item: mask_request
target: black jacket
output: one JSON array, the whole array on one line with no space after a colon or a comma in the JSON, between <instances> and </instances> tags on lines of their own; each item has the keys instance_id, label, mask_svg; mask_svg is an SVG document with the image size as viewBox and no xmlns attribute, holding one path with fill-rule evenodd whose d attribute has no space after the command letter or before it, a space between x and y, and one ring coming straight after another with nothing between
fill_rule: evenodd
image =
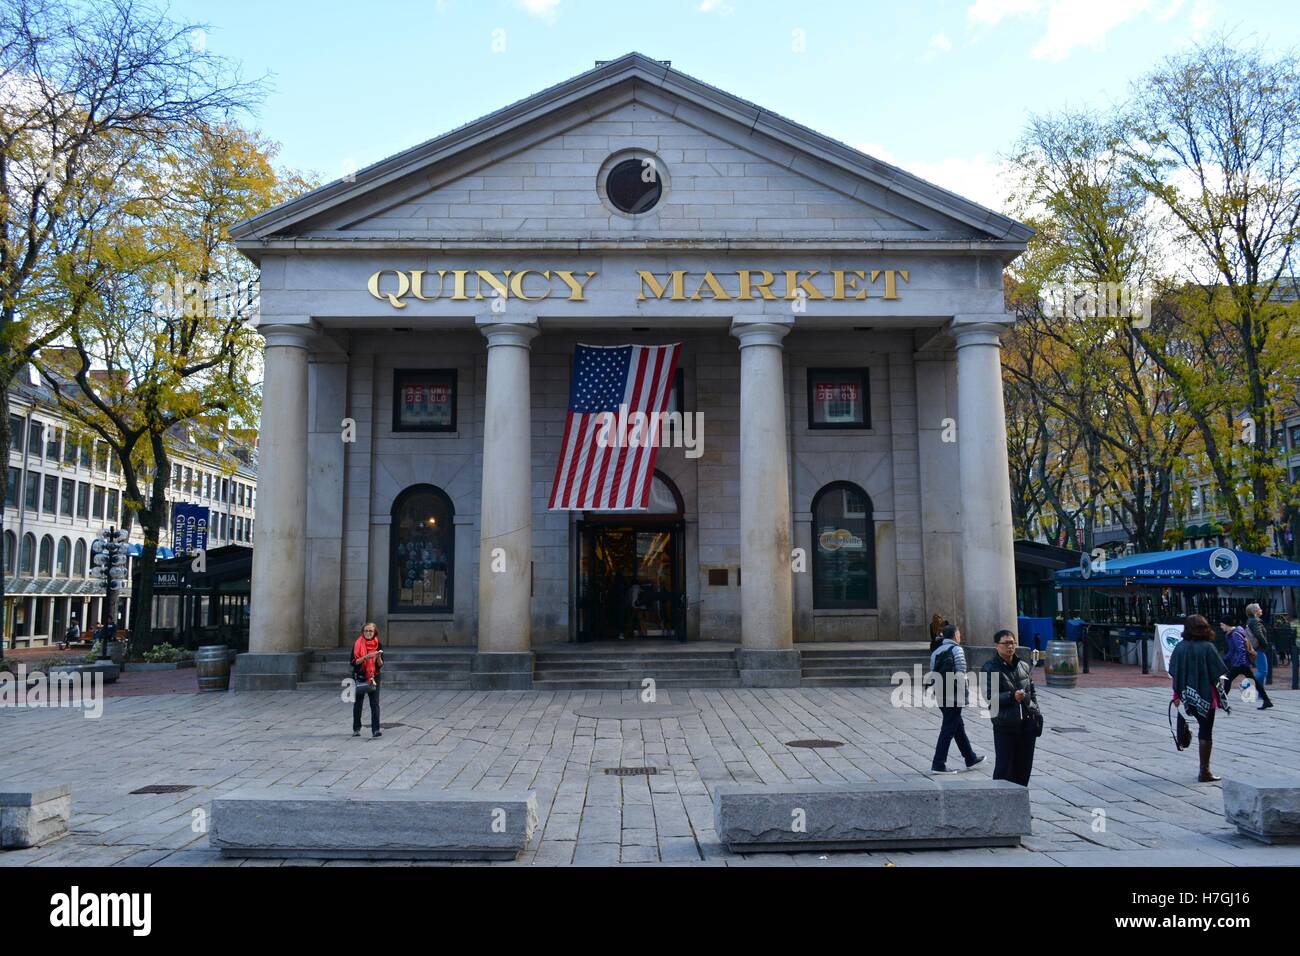
<instances>
[{"instance_id":1,"label":"black jacket","mask_svg":"<svg viewBox=\"0 0 1300 956\"><path fill-rule=\"evenodd\" d=\"M995 730L1019 730L1031 709L1037 709L1038 705L1029 663L1014 657L1010 664L1004 662L1000 655L995 654L981 669L983 675L981 691L987 693L991 702L993 694L997 694L997 709L991 719ZM1017 690L1026 691L1024 702L1017 702L1014 695Z\"/></svg>"}]
</instances>

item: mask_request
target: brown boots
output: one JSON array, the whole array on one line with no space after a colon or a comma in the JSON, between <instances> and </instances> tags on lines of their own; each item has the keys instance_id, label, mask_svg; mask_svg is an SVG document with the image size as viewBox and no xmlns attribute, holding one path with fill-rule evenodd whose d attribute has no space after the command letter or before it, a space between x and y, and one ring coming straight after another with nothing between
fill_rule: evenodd
<instances>
[{"instance_id":1,"label":"brown boots","mask_svg":"<svg viewBox=\"0 0 1300 956\"><path fill-rule=\"evenodd\" d=\"M1221 778L1213 774L1210 769L1210 760L1212 748L1212 741L1208 740L1199 740L1200 770L1198 781L1202 783L1219 782Z\"/></svg>"}]
</instances>

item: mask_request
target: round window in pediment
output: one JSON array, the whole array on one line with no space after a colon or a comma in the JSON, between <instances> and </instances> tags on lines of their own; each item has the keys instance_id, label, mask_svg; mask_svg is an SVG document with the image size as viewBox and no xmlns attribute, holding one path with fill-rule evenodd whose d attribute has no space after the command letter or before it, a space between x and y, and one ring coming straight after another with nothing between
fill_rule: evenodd
<instances>
[{"instance_id":1,"label":"round window in pediment","mask_svg":"<svg viewBox=\"0 0 1300 956\"><path fill-rule=\"evenodd\" d=\"M608 172L605 183L606 193L611 203L620 211L633 215L648 212L657 205L662 195L662 183L657 165L652 157L625 159L615 164Z\"/></svg>"}]
</instances>

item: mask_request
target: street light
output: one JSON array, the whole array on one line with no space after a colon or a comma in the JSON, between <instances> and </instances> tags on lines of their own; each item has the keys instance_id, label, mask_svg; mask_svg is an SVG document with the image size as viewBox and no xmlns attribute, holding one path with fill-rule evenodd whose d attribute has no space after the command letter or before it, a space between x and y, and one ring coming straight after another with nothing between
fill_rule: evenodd
<instances>
[{"instance_id":1,"label":"street light","mask_svg":"<svg viewBox=\"0 0 1300 956\"><path fill-rule=\"evenodd\" d=\"M110 660L109 645L116 632L117 596L126 576L127 554L129 532L110 527L101 531L101 535L93 541L91 546L92 562L90 577L105 587L108 605L108 620L101 639L100 661Z\"/></svg>"}]
</instances>

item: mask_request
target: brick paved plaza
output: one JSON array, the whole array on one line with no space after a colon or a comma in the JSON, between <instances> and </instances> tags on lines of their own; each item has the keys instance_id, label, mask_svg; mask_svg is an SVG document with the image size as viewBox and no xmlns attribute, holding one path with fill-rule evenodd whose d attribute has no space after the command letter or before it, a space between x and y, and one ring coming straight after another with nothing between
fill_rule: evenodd
<instances>
[{"instance_id":1,"label":"brick paved plaza","mask_svg":"<svg viewBox=\"0 0 1300 956\"><path fill-rule=\"evenodd\" d=\"M1174 752L1167 729L1164 687L1040 690L1047 720L1032 781L1033 831L1023 848L842 854L731 854L716 843L709 789L718 782L897 780L928 770L939 713L891 707L889 689L700 690L660 692L658 704L694 707L694 715L650 721L576 717L575 707L636 701L634 693L554 692L385 691L383 721L398 724L378 739L350 737L350 705L324 690L235 695L171 693L108 699L99 721L69 710L9 709L0 714L0 763L8 780L47 779L72 785L72 834L45 847L0 854L0 865L280 865L278 860L222 860L192 828L193 810L246 783L401 789L421 784L460 789L537 789L540 827L520 864L867 865L1223 865L1300 864L1300 847L1265 847L1237 835L1224 824L1220 785L1195 785L1196 754ZM1278 689L1271 712L1240 704L1216 722L1215 770L1225 777L1263 772L1300 774L1300 693ZM985 720L967 719L976 748L991 758L977 773L991 773L992 735ZM148 784L194 784L194 790L174 795L130 795ZM787 748L786 742L809 737L844 741L838 749ZM656 776L606 776L603 768L643 765L660 768Z\"/></svg>"}]
</instances>

